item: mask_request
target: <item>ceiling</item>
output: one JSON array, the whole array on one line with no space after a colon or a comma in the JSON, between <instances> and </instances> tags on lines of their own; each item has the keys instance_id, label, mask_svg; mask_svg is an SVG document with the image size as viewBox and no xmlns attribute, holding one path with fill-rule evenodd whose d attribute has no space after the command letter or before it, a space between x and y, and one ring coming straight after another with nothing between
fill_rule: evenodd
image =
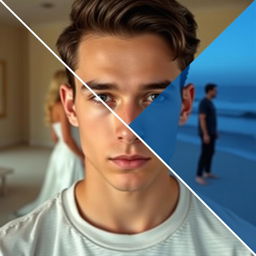
<instances>
[{"instance_id":1,"label":"ceiling","mask_svg":"<svg viewBox=\"0 0 256 256\"><path fill-rule=\"evenodd\" d=\"M9 5L9 7L28 24L32 25L33 24L54 22L55 21L68 21L69 13L71 5L73 1L71 0L4 0L5 3ZM200 8L209 8L218 6L221 8L225 6L232 6L239 5L246 6L254 0L190 0L177 0L193 11L194 10ZM16 20L0 3L0 21L7 23L14 24L19 24ZM47 9L40 6L44 3L49 3L54 5L54 7L50 9Z\"/></svg>"},{"instance_id":2,"label":"ceiling","mask_svg":"<svg viewBox=\"0 0 256 256\"><path fill-rule=\"evenodd\" d=\"M73 0L4 0L5 3L21 18L27 23L29 24L48 23L56 21L67 21L69 17L69 13ZM6 23L13 24L18 23L12 16L0 3L0 20ZM54 7L49 9L40 6L44 3L50 3L54 5Z\"/></svg>"}]
</instances>

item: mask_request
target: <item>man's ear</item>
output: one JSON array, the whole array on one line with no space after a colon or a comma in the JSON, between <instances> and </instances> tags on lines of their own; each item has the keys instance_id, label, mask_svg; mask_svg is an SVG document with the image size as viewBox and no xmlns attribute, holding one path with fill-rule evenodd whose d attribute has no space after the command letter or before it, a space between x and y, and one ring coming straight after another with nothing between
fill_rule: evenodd
<instances>
[{"instance_id":1,"label":"man's ear","mask_svg":"<svg viewBox=\"0 0 256 256\"><path fill-rule=\"evenodd\" d=\"M60 88L60 96L65 112L68 119L71 125L78 127L78 122L76 112L75 103L74 105L73 89L69 87L66 85L61 85Z\"/></svg>"},{"instance_id":2,"label":"man's ear","mask_svg":"<svg viewBox=\"0 0 256 256\"><path fill-rule=\"evenodd\" d=\"M183 88L182 93L182 106L179 123L181 125L185 124L192 110L192 107L194 99L195 91L194 84L190 83Z\"/></svg>"}]
</instances>

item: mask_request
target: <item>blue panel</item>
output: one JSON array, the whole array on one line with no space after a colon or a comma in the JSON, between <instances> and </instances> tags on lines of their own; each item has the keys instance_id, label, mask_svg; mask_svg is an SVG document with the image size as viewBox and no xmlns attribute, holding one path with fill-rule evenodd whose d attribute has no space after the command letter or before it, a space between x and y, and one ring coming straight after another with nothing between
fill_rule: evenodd
<instances>
[{"instance_id":1,"label":"blue panel","mask_svg":"<svg viewBox=\"0 0 256 256\"><path fill-rule=\"evenodd\" d=\"M219 85L219 99L216 100L217 109L222 109L228 115L233 115L235 119L231 121L226 121L221 117L220 119L225 121L223 128L226 133L232 131L236 131L236 136L230 142L230 135L226 137L232 147L233 152L240 152L241 148L235 149L236 141L241 137L250 136L250 149L255 148L256 140L256 17L256 3L255 0L192 64L191 63L187 82L195 83L199 92L196 96L198 99L203 97L202 90L202 86L209 82L215 83ZM194 181L196 169L189 165L186 171L175 170L178 175L201 197L206 201L209 205L225 222L229 226L240 236L249 247L256 251L256 202L255 198L256 192L256 186L254 185L256 180L256 170L245 173L249 176L250 184L240 182L241 178L243 174L243 170L237 170L241 174L234 177L231 173L229 180L220 180L219 185L224 182L226 186L220 186L212 184L210 189L211 193L207 193L207 187L202 188ZM175 148L178 126L179 116L181 109L181 89L187 75L186 69L147 109L130 124L131 128L140 135L149 146L170 166L176 167L176 158L172 159ZM243 198L249 202L247 205L247 211L250 215L250 220L240 214L240 210ZM178 156L183 157L177 161L184 162L198 161L190 158L191 152L184 151ZM197 123L196 109L194 109L194 119L188 120L191 127ZM241 119L241 112L246 111L246 115L242 115L247 121ZM235 196L238 192L238 189L241 195L239 199ZM232 182L240 185L239 190L236 185L232 186ZM250 129L243 126L246 122L250 127ZM246 186L250 186L250 194L245 191L249 191ZM196 128L193 136L197 137ZM214 183L218 184L217 179ZM189 174L193 171L193 175ZM215 193L211 192L215 189Z\"/></svg>"}]
</instances>

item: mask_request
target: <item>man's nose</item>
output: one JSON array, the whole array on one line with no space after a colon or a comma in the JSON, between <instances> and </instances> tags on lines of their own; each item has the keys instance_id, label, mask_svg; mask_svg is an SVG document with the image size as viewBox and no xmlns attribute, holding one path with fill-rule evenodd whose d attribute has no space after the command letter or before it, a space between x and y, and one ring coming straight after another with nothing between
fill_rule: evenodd
<instances>
[{"instance_id":1,"label":"man's nose","mask_svg":"<svg viewBox=\"0 0 256 256\"><path fill-rule=\"evenodd\" d=\"M125 104L116 111L116 112L123 121L128 125L142 112L142 109L137 105L134 103L130 102ZM127 144L131 144L137 142L139 142L139 139L124 125L116 118L115 125L115 129L116 137L118 140Z\"/></svg>"}]
</instances>

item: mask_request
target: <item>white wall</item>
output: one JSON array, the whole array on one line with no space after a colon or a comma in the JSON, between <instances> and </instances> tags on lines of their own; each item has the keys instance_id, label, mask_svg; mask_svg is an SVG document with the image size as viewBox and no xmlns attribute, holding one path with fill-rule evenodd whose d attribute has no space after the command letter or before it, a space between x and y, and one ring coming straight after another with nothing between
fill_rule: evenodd
<instances>
[{"instance_id":1,"label":"white wall","mask_svg":"<svg viewBox=\"0 0 256 256\"><path fill-rule=\"evenodd\" d=\"M248 3L245 2L240 4L232 5L226 5L224 4L220 6L214 6L214 0L212 6L207 8L201 8L199 7L195 9L194 14L196 18L198 25L198 35L201 40L201 43L198 51L198 55L202 51L222 32L226 29L228 25L232 23L242 12L246 7Z\"/></svg>"},{"instance_id":2,"label":"white wall","mask_svg":"<svg viewBox=\"0 0 256 256\"><path fill-rule=\"evenodd\" d=\"M0 22L0 58L6 62L7 80L7 111L6 116L0 119L0 147L3 147L23 142L29 140L29 126L28 122L29 116L28 96L29 92L28 87L28 55L27 32L21 26L9 25Z\"/></svg>"},{"instance_id":3,"label":"white wall","mask_svg":"<svg viewBox=\"0 0 256 256\"><path fill-rule=\"evenodd\" d=\"M44 103L50 81L53 74L57 69L62 68L62 66L59 62L44 46L30 34L29 37L29 80L30 94L29 100L31 108L30 109L30 144L35 145L39 145L48 146L52 144L50 137L49 128L45 126L44 121ZM66 25L63 21L58 23L56 23L37 25L33 26L32 28L47 44L50 48L55 50L55 44L58 36Z\"/></svg>"}]
</instances>

